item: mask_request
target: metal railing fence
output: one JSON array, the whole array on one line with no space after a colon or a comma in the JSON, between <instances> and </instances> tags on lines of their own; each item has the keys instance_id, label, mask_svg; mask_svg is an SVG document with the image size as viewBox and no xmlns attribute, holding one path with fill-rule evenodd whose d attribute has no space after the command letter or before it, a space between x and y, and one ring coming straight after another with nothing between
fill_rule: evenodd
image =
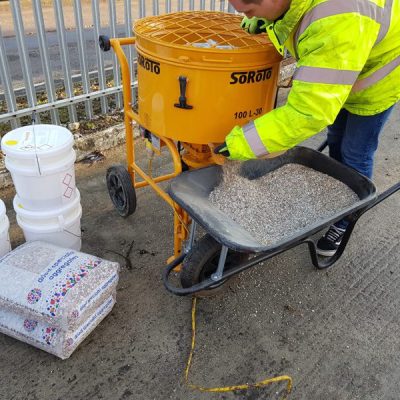
<instances>
[{"instance_id":1,"label":"metal railing fence","mask_svg":"<svg viewBox=\"0 0 400 400\"><path fill-rule=\"evenodd\" d=\"M15 128L25 123L35 111L37 123L41 119L56 124L88 119L93 119L96 115L109 113L122 108L121 79L119 68L115 54L101 52L97 43L99 34L106 34L112 37L132 37L132 28L134 20L148 15L155 15L177 11L207 10L234 11L226 0L137 0L74 0L70 1L54 0L33 0L29 2L22 0L10 0L7 5L1 2L0 35L0 126L5 124ZM130 45L126 50L130 65L133 92L136 87L135 77L136 57L134 48ZM4 21L12 17L12 30L2 34ZM84 16L88 20L88 9L91 14L91 26L84 26ZM65 14L67 6L69 13L68 25L73 25L66 29ZM33 32L26 32L25 23L29 19ZM49 6L53 17L49 19ZM43 11L46 5L46 21ZM84 6L86 14L82 15Z\"/></svg>"}]
</instances>

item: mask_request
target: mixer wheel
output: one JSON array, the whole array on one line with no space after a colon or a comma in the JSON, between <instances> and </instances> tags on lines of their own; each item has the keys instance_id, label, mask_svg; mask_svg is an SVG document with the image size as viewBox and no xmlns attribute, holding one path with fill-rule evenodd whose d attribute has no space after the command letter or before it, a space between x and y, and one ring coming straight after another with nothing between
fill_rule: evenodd
<instances>
[{"instance_id":1,"label":"mixer wheel","mask_svg":"<svg viewBox=\"0 0 400 400\"><path fill-rule=\"evenodd\" d=\"M108 191L111 199L116 209L120 216L126 217L134 213L136 206L136 195L135 190L132 184L131 176L123 165L114 165L107 170L106 179Z\"/></svg>"},{"instance_id":2,"label":"mixer wheel","mask_svg":"<svg viewBox=\"0 0 400 400\"><path fill-rule=\"evenodd\" d=\"M187 288L199 283L208 278L216 271L218 264L220 252L222 247L213 237L207 234L199 239L185 258L182 264L182 270L180 274L180 279L182 287ZM247 260L248 255L244 253L239 253L229 249L225 264L225 270L237 265ZM223 285L228 279L219 282L207 289L196 293L197 296L204 297L216 295L225 290L228 287ZM231 280L235 277L229 279Z\"/></svg>"}]
</instances>

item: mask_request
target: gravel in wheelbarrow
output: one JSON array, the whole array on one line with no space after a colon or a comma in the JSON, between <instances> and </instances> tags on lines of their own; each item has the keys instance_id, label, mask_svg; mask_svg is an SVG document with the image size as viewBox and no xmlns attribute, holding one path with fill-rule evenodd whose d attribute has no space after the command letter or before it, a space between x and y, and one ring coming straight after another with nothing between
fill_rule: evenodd
<instances>
[{"instance_id":1,"label":"gravel in wheelbarrow","mask_svg":"<svg viewBox=\"0 0 400 400\"><path fill-rule=\"evenodd\" d=\"M271 251L281 246L307 237L336 221L366 206L376 198L376 188L370 180L354 170L315 150L303 147L295 147L278 157L270 159L251 160L228 167L214 166L183 173L172 181L169 188L169 195L196 221L219 242L233 250L245 252L262 252Z\"/></svg>"},{"instance_id":2,"label":"gravel in wheelbarrow","mask_svg":"<svg viewBox=\"0 0 400 400\"><path fill-rule=\"evenodd\" d=\"M209 197L212 204L254 236L261 243L267 245L272 244L284 238L288 233L296 233L308 225L320 219L333 215L336 211L352 205L359 200L358 195L342 182L330 176L298 163L289 163L256 179L249 179L241 174L242 163L238 162L228 162L223 167L223 178L219 185L212 190Z\"/></svg>"}]
</instances>

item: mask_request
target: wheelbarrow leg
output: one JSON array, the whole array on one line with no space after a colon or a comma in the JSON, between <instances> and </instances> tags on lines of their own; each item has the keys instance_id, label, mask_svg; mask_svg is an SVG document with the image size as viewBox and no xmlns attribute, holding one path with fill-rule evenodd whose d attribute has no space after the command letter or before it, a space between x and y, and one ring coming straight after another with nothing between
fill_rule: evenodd
<instances>
[{"instance_id":1,"label":"wheelbarrow leg","mask_svg":"<svg viewBox=\"0 0 400 400\"><path fill-rule=\"evenodd\" d=\"M344 251L346 247L359 216L355 217L355 219L352 219L348 226L340 244L337 250L333 256L329 257L318 257L315 241L311 239L306 239L305 241L308 245L311 258L314 266L318 269L325 269L330 267L340 258Z\"/></svg>"},{"instance_id":2,"label":"wheelbarrow leg","mask_svg":"<svg viewBox=\"0 0 400 400\"><path fill-rule=\"evenodd\" d=\"M194 244L197 225L197 224L193 219L190 225L190 230L189 237L186 243L184 248L184 252L185 254L189 253L192 249Z\"/></svg>"},{"instance_id":3,"label":"wheelbarrow leg","mask_svg":"<svg viewBox=\"0 0 400 400\"><path fill-rule=\"evenodd\" d=\"M225 263L228 251L228 247L224 246L222 246L222 247L219 259L218 266L216 272L211 275L211 279L215 281L217 281L221 280L223 273L225 265Z\"/></svg>"},{"instance_id":4,"label":"wheelbarrow leg","mask_svg":"<svg viewBox=\"0 0 400 400\"><path fill-rule=\"evenodd\" d=\"M182 245L187 239L188 235L187 228L190 223L190 219L188 215L181 207L177 206L174 213L174 254L168 262L177 257L181 254L182 250Z\"/></svg>"}]
</instances>

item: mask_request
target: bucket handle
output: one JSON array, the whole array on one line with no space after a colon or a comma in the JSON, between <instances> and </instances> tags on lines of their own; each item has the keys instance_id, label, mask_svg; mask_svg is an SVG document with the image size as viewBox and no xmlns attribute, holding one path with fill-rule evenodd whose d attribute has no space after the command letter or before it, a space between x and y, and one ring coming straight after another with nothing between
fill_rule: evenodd
<instances>
[{"instance_id":1,"label":"bucket handle","mask_svg":"<svg viewBox=\"0 0 400 400\"><path fill-rule=\"evenodd\" d=\"M60 232L63 232L65 228L65 220L63 215L58 215L59 229Z\"/></svg>"},{"instance_id":2,"label":"bucket handle","mask_svg":"<svg viewBox=\"0 0 400 400\"><path fill-rule=\"evenodd\" d=\"M81 235L78 235L72 232L67 229L66 230L66 225L65 220L63 215L59 215L58 217L59 225L59 232L64 232L69 234L78 238L81 238Z\"/></svg>"}]
</instances>

